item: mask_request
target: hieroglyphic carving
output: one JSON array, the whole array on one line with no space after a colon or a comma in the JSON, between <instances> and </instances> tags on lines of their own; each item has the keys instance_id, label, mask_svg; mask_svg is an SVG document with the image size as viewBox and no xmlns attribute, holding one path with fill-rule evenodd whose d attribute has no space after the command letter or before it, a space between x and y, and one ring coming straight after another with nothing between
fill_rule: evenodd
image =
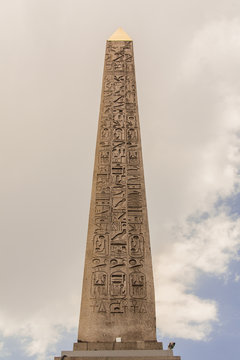
<instances>
[{"instance_id":1,"label":"hieroglyphic carving","mask_svg":"<svg viewBox=\"0 0 240 360\"><path fill-rule=\"evenodd\" d=\"M96 299L91 301L91 306L94 312L101 313L121 314L126 313L126 312L128 308L128 304L127 300L123 299L115 299L110 301L110 304L106 299L102 299L98 300ZM137 305L133 305L131 301L131 306L130 311L133 312L133 308L137 309Z\"/></svg>"},{"instance_id":2,"label":"hieroglyphic carving","mask_svg":"<svg viewBox=\"0 0 240 360\"><path fill-rule=\"evenodd\" d=\"M127 137L128 145L136 144L138 139L138 133L136 128L131 128L133 127L127 129Z\"/></svg>"},{"instance_id":3,"label":"hieroglyphic carving","mask_svg":"<svg viewBox=\"0 0 240 360\"><path fill-rule=\"evenodd\" d=\"M100 234L109 232L111 227L111 222L110 224L109 218L108 216L104 216L98 215L100 216L95 216L95 223L94 221L95 227L95 234Z\"/></svg>"},{"instance_id":4,"label":"hieroglyphic carving","mask_svg":"<svg viewBox=\"0 0 240 360\"><path fill-rule=\"evenodd\" d=\"M144 298L146 295L146 283L145 274L144 274L140 272L132 272L129 276L130 281L129 286L130 296L134 298Z\"/></svg>"},{"instance_id":5,"label":"hieroglyphic carving","mask_svg":"<svg viewBox=\"0 0 240 360\"><path fill-rule=\"evenodd\" d=\"M110 244L110 251L111 255L116 256L123 257L127 255L127 244L126 229L122 229L124 230L121 232L116 233L111 239Z\"/></svg>"},{"instance_id":6,"label":"hieroglyphic carving","mask_svg":"<svg viewBox=\"0 0 240 360\"><path fill-rule=\"evenodd\" d=\"M126 282L126 275L124 272L120 271L116 271L111 274L110 283L110 294L112 297L123 298L126 296L126 287L127 289Z\"/></svg>"},{"instance_id":7,"label":"hieroglyphic carving","mask_svg":"<svg viewBox=\"0 0 240 360\"><path fill-rule=\"evenodd\" d=\"M95 256L104 256L104 257L108 255L108 243L109 243L108 239L108 235L104 234L96 234L94 237L94 242L93 251Z\"/></svg>"},{"instance_id":8,"label":"hieroglyphic carving","mask_svg":"<svg viewBox=\"0 0 240 360\"><path fill-rule=\"evenodd\" d=\"M112 188L112 206L113 210L118 210L127 208L126 207L126 192L124 187L122 186L116 186Z\"/></svg>"},{"instance_id":9,"label":"hieroglyphic carving","mask_svg":"<svg viewBox=\"0 0 240 360\"><path fill-rule=\"evenodd\" d=\"M104 125L103 125L100 130L100 142L102 146L106 146L105 147L110 145L111 136L111 132L110 128L109 128Z\"/></svg>"},{"instance_id":10,"label":"hieroglyphic carving","mask_svg":"<svg viewBox=\"0 0 240 360\"><path fill-rule=\"evenodd\" d=\"M138 124L136 109L136 89L132 46L132 42L108 42L105 61L105 71L103 83L103 90L102 111L100 116L99 139L99 146L97 162L95 210L93 245L92 278L91 295L93 299L93 310L100 313L122 314L127 311L134 312L144 312L144 303L146 295L146 280L144 272L144 237L142 233L143 214L141 166L140 165L141 154Z\"/></svg>"},{"instance_id":11,"label":"hieroglyphic carving","mask_svg":"<svg viewBox=\"0 0 240 360\"><path fill-rule=\"evenodd\" d=\"M145 300L131 300L130 303L130 312L137 313L146 313L147 311L147 305Z\"/></svg>"},{"instance_id":12,"label":"hieroglyphic carving","mask_svg":"<svg viewBox=\"0 0 240 360\"><path fill-rule=\"evenodd\" d=\"M113 300L115 301L111 301L110 306L110 312L114 314L119 313L125 313L127 308L127 301L125 300Z\"/></svg>"},{"instance_id":13,"label":"hieroglyphic carving","mask_svg":"<svg viewBox=\"0 0 240 360\"><path fill-rule=\"evenodd\" d=\"M114 258L110 260L110 268L121 267L126 265L126 260L122 258Z\"/></svg>"},{"instance_id":14,"label":"hieroglyphic carving","mask_svg":"<svg viewBox=\"0 0 240 360\"><path fill-rule=\"evenodd\" d=\"M108 305L106 300L92 300L90 305L92 308L94 312L103 313L107 313L108 309Z\"/></svg>"},{"instance_id":15,"label":"hieroglyphic carving","mask_svg":"<svg viewBox=\"0 0 240 360\"><path fill-rule=\"evenodd\" d=\"M116 127L124 127L125 117L124 113L122 112L124 111L119 111L119 109L114 109L113 112L113 125L114 129Z\"/></svg>"},{"instance_id":16,"label":"hieroglyphic carving","mask_svg":"<svg viewBox=\"0 0 240 360\"><path fill-rule=\"evenodd\" d=\"M129 184L128 189L128 208L131 209L138 209L142 208L142 201L141 192L140 190L136 190L135 187L131 188Z\"/></svg>"},{"instance_id":17,"label":"hieroglyphic carving","mask_svg":"<svg viewBox=\"0 0 240 360\"><path fill-rule=\"evenodd\" d=\"M131 165L138 165L139 163L139 154L137 150L130 150L128 153L128 164Z\"/></svg>"},{"instance_id":18,"label":"hieroglyphic carving","mask_svg":"<svg viewBox=\"0 0 240 360\"><path fill-rule=\"evenodd\" d=\"M124 165L117 164L113 164L112 171L112 184L117 185L123 186L126 185L126 169Z\"/></svg>"},{"instance_id":19,"label":"hieroglyphic carving","mask_svg":"<svg viewBox=\"0 0 240 360\"><path fill-rule=\"evenodd\" d=\"M114 128L113 133L113 140L116 141L121 141L121 142L125 140L125 133L123 128L117 127L119 128Z\"/></svg>"},{"instance_id":20,"label":"hieroglyphic carving","mask_svg":"<svg viewBox=\"0 0 240 360\"><path fill-rule=\"evenodd\" d=\"M127 117L126 124L127 128L136 128L137 126L136 116L132 115L128 115Z\"/></svg>"},{"instance_id":21,"label":"hieroglyphic carving","mask_svg":"<svg viewBox=\"0 0 240 360\"><path fill-rule=\"evenodd\" d=\"M106 150L103 150L99 152L99 163L102 164L109 164L110 160L110 151Z\"/></svg>"},{"instance_id":22,"label":"hieroglyphic carving","mask_svg":"<svg viewBox=\"0 0 240 360\"><path fill-rule=\"evenodd\" d=\"M142 235L136 234L134 234L130 236L129 241L129 252L130 256L138 258L139 257L143 257L144 255L144 240Z\"/></svg>"},{"instance_id":23,"label":"hieroglyphic carving","mask_svg":"<svg viewBox=\"0 0 240 360\"><path fill-rule=\"evenodd\" d=\"M96 257L92 259L92 264L93 264L92 266L93 268L101 271L101 270L104 266L105 268L107 264L107 259L97 258Z\"/></svg>"},{"instance_id":24,"label":"hieroglyphic carving","mask_svg":"<svg viewBox=\"0 0 240 360\"><path fill-rule=\"evenodd\" d=\"M142 258L138 259L140 258L131 258L129 261L129 268L132 269L139 268L143 266L144 259Z\"/></svg>"},{"instance_id":25,"label":"hieroglyphic carving","mask_svg":"<svg viewBox=\"0 0 240 360\"><path fill-rule=\"evenodd\" d=\"M113 156L112 161L113 163L117 163L121 164L126 162L126 153L125 148L118 147L114 147L112 151L112 158Z\"/></svg>"},{"instance_id":26,"label":"hieroglyphic carving","mask_svg":"<svg viewBox=\"0 0 240 360\"><path fill-rule=\"evenodd\" d=\"M126 76L126 86L125 84L126 92L126 103L135 103L136 101L136 90L135 79L133 74Z\"/></svg>"},{"instance_id":27,"label":"hieroglyphic carving","mask_svg":"<svg viewBox=\"0 0 240 360\"><path fill-rule=\"evenodd\" d=\"M142 224L143 220L142 214L142 210L136 209L132 209L128 211L128 221L130 225L131 223L133 227L136 224Z\"/></svg>"},{"instance_id":28,"label":"hieroglyphic carving","mask_svg":"<svg viewBox=\"0 0 240 360\"><path fill-rule=\"evenodd\" d=\"M106 272L100 271L96 271L92 273L92 285L91 289L92 295L93 297L98 298L107 296L107 286L108 288L107 276Z\"/></svg>"}]
</instances>

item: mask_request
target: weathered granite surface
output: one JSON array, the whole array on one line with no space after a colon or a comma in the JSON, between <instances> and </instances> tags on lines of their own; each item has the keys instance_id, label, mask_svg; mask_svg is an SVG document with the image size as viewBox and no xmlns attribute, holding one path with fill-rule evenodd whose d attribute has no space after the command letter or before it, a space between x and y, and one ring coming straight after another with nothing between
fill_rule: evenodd
<instances>
[{"instance_id":1,"label":"weathered granite surface","mask_svg":"<svg viewBox=\"0 0 240 360\"><path fill-rule=\"evenodd\" d=\"M121 337L122 342L156 340L155 307L154 289L147 212L139 121L135 75L133 48L133 41L115 41L109 40L106 45L106 50L101 101L94 170L85 261L78 340L88 342L114 342L117 337Z\"/></svg>"}]
</instances>

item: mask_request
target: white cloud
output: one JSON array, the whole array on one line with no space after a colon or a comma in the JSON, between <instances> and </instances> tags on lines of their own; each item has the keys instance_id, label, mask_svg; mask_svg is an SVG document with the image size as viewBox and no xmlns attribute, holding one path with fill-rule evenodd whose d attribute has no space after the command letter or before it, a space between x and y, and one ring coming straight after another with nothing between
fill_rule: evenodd
<instances>
[{"instance_id":1,"label":"white cloud","mask_svg":"<svg viewBox=\"0 0 240 360\"><path fill-rule=\"evenodd\" d=\"M229 85L234 86L234 85L239 86L238 80L239 78L239 73L235 71L238 67L240 56L240 19L236 17L232 19L226 19L211 21L205 24L194 36L194 38L189 47L189 52L184 60L184 69L186 78L190 81L194 80L196 76L204 76L206 81L217 81L220 85L222 81L225 82L226 78L230 80Z\"/></svg>"},{"instance_id":2,"label":"white cloud","mask_svg":"<svg viewBox=\"0 0 240 360\"><path fill-rule=\"evenodd\" d=\"M166 202L167 213L160 213L166 224L159 254L155 256L156 269L155 273L156 279L157 315L158 328L163 335L195 339L206 339L213 329L213 325L219 318L217 300L203 299L194 295L194 287L199 276L205 274L216 276L228 277L230 260L237 259L240 246L240 221L229 215L229 207L217 207L217 200L233 196L239 192L240 146L239 132L240 128L240 88L239 84L240 38L240 22L236 19L231 21L215 21L204 26L194 37L185 54L180 73L177 94L181 99L174 99L172 115L174 119L179 137L175 143L177 158L172 166L172 174L175 166L179 167L178 163L182 163L184 171L175 177L175 190L172 186L166 175L166 183L169 183L167 194L173 194L176 205L172 203L172 219ZM162 237L159 230L155 230L155 236ZM238 281L237 275L234 281Z\"/></svg>"},{"instance_id":3,"label":"white cloud","mask_svg":"<svg viewBox=\"0 0 240 360\"><path fill-rule=\"evenodd\" d=\"M8 313L4 314L0 312L0 327L4 337L13 336L18 336L21 340L22 346L25 352L26 356L33 356L38 360L46 360L48 352L56 353L56 345L62 338L63 331L70 331L77 326L75 315L79 312L79 298L71 295L72 294L61 299L61 295L53 304L50 300L47 306L30 313L20 320L13 317Z\"/></svg>"},{"instance_id":4,"label":"white cloud","mask_svg":"<svg viewBox=\"0 0 240 360\"><path fill-rule=\"evenodd\" d=\"M186 223L184 228L179 228L173 236L178 240L174 244L163 250L156 260L158 264L155 271L158 327L161 333L167 336L174 336L199 340L206 339L212 330L214 321L217 321L218 317L217 302L212 300L202 299L194 295L194 286L200 274L205 274L219 276L225 274L232 259L237 258L237 254L240 248L240 220L234 221L225 214L221 213L220 214L211 216L207 219L198 223L194 222Z\"/></svg>"},{"instance_id":5,"label":"white cloud","mask_svg":"<svg viewBox=\"0 0 240 360\"><path fill-rule=\"evenodd\" d=\"M1 341L0 344L0 358L3 358L4 359L10 356L11 356L11 355L10 351L9 351L5 349L5 345L3 341Z\"/></svg>"},{"instance_id":6,"label":"white cloud","mask_svg":"<svg viewBox=\"0 0 240 360\"><path fill-rule=\"evenodd\" d=\"M239 274L235 274L234 280L235 282L239 282L240 280L240 275Z\"/></svg>"}]
</instances>

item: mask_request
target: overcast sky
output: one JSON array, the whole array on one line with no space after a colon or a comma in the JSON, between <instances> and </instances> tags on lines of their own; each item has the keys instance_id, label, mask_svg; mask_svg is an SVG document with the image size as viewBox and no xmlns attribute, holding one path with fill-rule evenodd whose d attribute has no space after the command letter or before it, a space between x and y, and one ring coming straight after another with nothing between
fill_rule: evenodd
<instances>
[{"instance_id":1,"label":"overcast sky","mask_svg":"<svg viewBox=\"0 0 240 360\"><path fill-rule=\"evenodd\" d=\"M124 0L118 2L106 0L0 0L0 7L0 238L1 243L0 262L0 358L11 360L51 360L63 350L71 350L77 336L83 264L87 229L91 185L106 39L120 26L134 39L136 73L150 229L155 280L158 338L166 347L169 340L176 341L175 355L181 355L183 360L239 359L240 313L240 275L239 260L240 238L240 68L240 2L236 0Z\"/></svg>"}]
</instances>

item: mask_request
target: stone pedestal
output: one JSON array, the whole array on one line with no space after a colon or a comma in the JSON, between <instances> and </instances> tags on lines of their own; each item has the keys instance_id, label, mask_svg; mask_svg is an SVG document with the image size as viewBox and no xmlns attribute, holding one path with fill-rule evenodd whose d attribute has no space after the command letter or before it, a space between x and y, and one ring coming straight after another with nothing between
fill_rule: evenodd
<instances>
[{"instance_id":1,"label":"stone pedestal","mask_svg":"<svg viewBox=\"0 0 240 360\"><path fill-rule=\"evenodd\" d=\"M93 343L89 343L85 342L75 343L73 351L62 351L61 356L62 357L56 357L55 356L55 360L61 360L61 358L65 360L125 360L129 359L134 360L181 360L180 356L174 356L172 350L163 350L162 342L150 341L138 341L136 342L129 342L121 343L123 342Z\"/></svg>"},{"instance_id":2,"label":"stone pedestal","mask_svg":"<svg viewBox=\"0 0 240 360\"><path fill-rule=\"evenodd\" d=\"M108 342L104 343L96 342L89 343L91 342L79 342L74 344L73 349L75 351L97 351L104 350L108 351L123 350L163 350L163 347L162 342L152 341L137 341L133 342Z\"/></svg>"}]
</instances>

